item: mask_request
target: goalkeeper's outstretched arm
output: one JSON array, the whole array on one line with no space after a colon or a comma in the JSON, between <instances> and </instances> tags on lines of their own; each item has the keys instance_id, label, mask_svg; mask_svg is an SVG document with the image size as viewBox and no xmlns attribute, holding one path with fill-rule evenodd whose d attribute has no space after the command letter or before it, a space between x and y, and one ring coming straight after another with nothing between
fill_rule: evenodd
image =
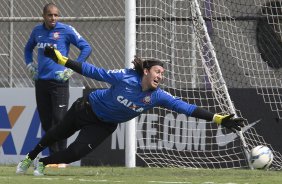
<instances>
[{"instance_id":1,"label":"goalkeeper's outstretched arm","mask_svg":"<svg viewBox=\"0 0 282 184\"><path fill-rule=\"evenodd\" d=\"M234 114L222 115L218 114L214 114L202 108L198 107L194 110L194 111L191 116L194 117L207 120L208 121L212 121L217 124L225 127L228 129L232 130L233 132L240 131L242 126L243 128L244 126L243 121L244 123L245 119L240 117L235 117L234 119Z\"/></svg>"},{"instance_id":2,"label":"goalkeeper's outstretched arm","mask_svg":"<svg viewBox=\"0 0 282 184\"><path fill-rule=\"evenodd\" d=\"M62 55L58 50L51 46L46 46L44 50L44 54L45 56L50 58L56 62L57 63L71 69L76 72L80 74L82 74L82 62L77 62L70 59Z\"/></svg>"}]
</instances>

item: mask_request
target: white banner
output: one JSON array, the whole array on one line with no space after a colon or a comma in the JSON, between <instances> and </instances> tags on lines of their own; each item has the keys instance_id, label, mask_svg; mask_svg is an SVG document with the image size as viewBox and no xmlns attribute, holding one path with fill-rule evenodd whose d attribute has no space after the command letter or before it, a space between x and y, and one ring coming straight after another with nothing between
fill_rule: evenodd
<instances>
[{"instance_id":1,"label":"white banner","mask_svg":"<svg viewBox=\"0 0 282 184\"><path fill-rule=\"evenodd\" d=\"M36 106L35 93L35 88L1 88L0 91L0 164L13 164L17 163L24 158L27 153L38 143L43 134L39 117ZM83 93L83 88L70 88L70 94L69 107L79 97L81 97ZM77 137L77 133L68 139L68 144L72 142ZM48 149L46 149L38 156L43 156L43 157L48 155ZM74 165L80 165L80 161L71 164Z\"/></svg>"}]
</instances>

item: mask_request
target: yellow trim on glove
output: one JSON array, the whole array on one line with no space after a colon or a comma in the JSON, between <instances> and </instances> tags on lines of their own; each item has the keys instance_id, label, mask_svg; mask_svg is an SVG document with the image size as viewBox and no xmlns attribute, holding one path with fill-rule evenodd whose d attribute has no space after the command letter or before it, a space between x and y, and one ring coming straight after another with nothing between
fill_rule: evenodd
<instances>
[{"instance_id":1,"label":"yellow trim on glove","mask_svg":"<svg viewBox=\"0 0 282 184\"><path fill-rule=\"evenodd\" d=\"M58 64L65 66L66 62L67 62L68 58L64 56L56 49L54 49L54 51L58 59Z\"/></svg>"},{"instance_id":2,"label":"yellow trim on glove","mask_svg":"<svg viewBox=\"0 0 282 184\"><path fill-rule=\"evenodd\" d=\"M213 117L213 122L214 122L219 125L221 124L223 119L228 116L230 115L223 115L215 114Z\"/></svg>"}]
</instances>

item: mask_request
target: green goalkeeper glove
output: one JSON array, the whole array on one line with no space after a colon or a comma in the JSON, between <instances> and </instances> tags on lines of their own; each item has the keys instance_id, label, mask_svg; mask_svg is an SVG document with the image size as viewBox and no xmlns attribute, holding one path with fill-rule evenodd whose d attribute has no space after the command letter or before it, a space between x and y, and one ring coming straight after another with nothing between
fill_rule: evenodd
<instances>
[{"instance_id":1,"label":"green goalkeeper glove","mask_svg":"<svg viewBox=\"0 0 282 184\"><path fill-rule=\"evenodd\" d=\"M61 65L65 66L66 62L67 62L68 58L62 55L58 50L51 46L46 46L44 50L44 54L45 56L50 58L56 62L57 63Z\"/></svg>"},{"instance_id":2,"label":"green goalkeeper glove","mask_svg":"<svg viewBox=\"0 0 282 184\"><path fill-rule=\"evenodd\" d=\"M213 117L213 122L214 122L219 125L221 125L226 128L232 130L235 134L236 130L239 131L241 130L241 127L244 127L243 121L244 123L245 119L240 117L238 118L233 118L234 114L227 115L223 115L215 114Z\"/></svg>"},{"instance_id":3,"label":"green goalkeeper glove","mask_svg":"<svg viewBox=\"0 0 282 184\"><path fill-rule=\"evenodd\" d=\"M38 70L37 65L33 63L29 63L26 67L29 73L29 74L33 80L37 80L38 76Z\"/></svg>"},{"instance_id":4,"label":"green goalkeeper glove","mask_svg":"<svg viewBox=\"0 0 282 184\"><path fill-rule=\"evenodd\" d=\"M55 72L56 76L56 80L60 82L64 82L68 80L72 75L74 73L73 70L69 69L65 69L64 71L59 71Z\"/></svg>"}]
</instances>

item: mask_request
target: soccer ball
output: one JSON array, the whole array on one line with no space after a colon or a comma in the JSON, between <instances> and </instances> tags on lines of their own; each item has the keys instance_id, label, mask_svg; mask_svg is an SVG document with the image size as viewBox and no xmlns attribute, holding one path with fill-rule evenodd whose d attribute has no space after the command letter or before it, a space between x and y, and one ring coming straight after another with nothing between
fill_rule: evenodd
<instances>
[{"instance_id":1,"label":"soccer ball","mask_svg":"<svg viewBox=\"0 0 282 184\"><path fill-rule=\"evenodd\" d=\"M250 161L254 169L267 169L271 164L273 160L273 155L272 151L266 146L260 145L255 147L251 150L250 157Z\"/></svg>"}]
</instances>

